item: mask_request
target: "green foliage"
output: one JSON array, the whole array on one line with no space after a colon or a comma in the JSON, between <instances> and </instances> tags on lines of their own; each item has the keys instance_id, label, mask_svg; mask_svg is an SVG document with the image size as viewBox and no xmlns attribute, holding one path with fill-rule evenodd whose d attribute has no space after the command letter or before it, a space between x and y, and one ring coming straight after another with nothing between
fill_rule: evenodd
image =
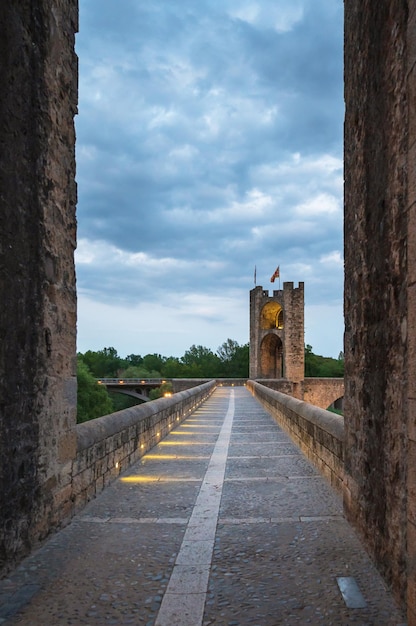
<instances>
[{"instance_id":1,"label":"green foliage","mask_svg":"<svg viewBox=\"0 0 416 626\"><path fill-rule=\"evenodd\" d=\"M120 377L125 378L139 378L144 379L154 377L160 377L160 375L154 376L146 369L142 366L130 366L120 372Z\"/></svg>"},{"instance_id":2,"label":"green foliage","mask_svg":"<svg viewBox=\"0 0 416 626\"><path fill-rule=\"evenodd\" d=\"M105 387L99 385L82 358L78 357L77 366L77 381L78 385L77 406L77 422L80 423L114 412L114 408L110 398Z\"/></svg>"},{"instance_id":3,"label":"green foliage","mask_svg":"<svg viewBox=\"0 0 416 626\"><path fill-rule=\"evenodd\" d=\"M183 362L179 359L175 357L168 357L165 361L162 371L163 377L168 378L185 378L186 367Z\"/></svg>"},{"instance_id":4,"label":"green foliage","mask_svg":"<svg viewBox=\"0 0 416 626\"><path fill-rule=\"evenodd\" d=\"M164 396L167 394L172 394L173 392L173 388L172 384L167 382L168 383L161 383L163 384L159 387L151 390L149 394L149 398L150 400L154 400Z\"/></svg>"},{"instance_id":5,"label":"green foliage","mask_svg":"<svg viewBox=\"0 0 416 626\"><path fill-rule=\"evenodd\" d=\"M308 343L305 347L305 377L327 377L342 378L344 375L344 366L343 353L341 353L338 359L316 355L312 351L312 347Z\"/></svg>"},{"instance_id":6,"label":"green foliage","mask_svg":"<svg viewBox=\"0 0 416 626\"><path fill-rule=\"evenodd\" d=\"M328 409L327 410L333 413L338 415L343 416L343 414L342 410L334 408L335 407L328 407Z\"/></svg>"},{"instance_id":7,"label":"green foliage","mask_svg":"<svg viewBox=\"0 0 416 626\"><path fill-rule=\"evenodd\" d=\"M88 367L92 375L96 378L179 378L243 378L248 376L249 368L249 344L240 345L234 340L228 339L218 349L216 354L210 349L200 345L192 345L181 358L173 357L165 357L156 353L143 356L131 354L124 359L120 357L115 349L111 347L98 351L89 351L78 355ZM121 404L120 400L115 400L117 407Z\"/></svg>"},{"instance_id":8,"label":"green foliage","mask_svg":"<svg viewBox=\"0 0 416 626\"><path fill-rule=\"evenodd\" d=\"M189 378L217 378L221 369L221 363L220 358L209 349L200 345L198 346L192 345L185 353L181 360L185 366L183 376Z\"/></svg>"},{"instance_id":9,"label":"green foliage","mask_svg":"<svg viewBox=\"0 0 416 626\"><path fill-rule=\"evenodd\" d=\"M152 377L161 377L161 374L165 360L160 354L148 354L143 358L143 362L142 364L145 369L151 373L152 373Z\"/></svg>"},{"instance_id":10,"label":"green foliage","mask_svg":"<svg viewBox=\"0 0 416 626\"><path fill-rule=\"evenodd\" d=\"M244 378L248 377L249 371L249 344L240 345L235 341L231 339L228 339L218 348L217 353L221 361L221 377L238 378Z\"/></svg>"},{"instance_id":11,"label":"green foliage","mask_svg":"<svg viewBox=\"0 0 416 626\"><path fill-rule=\"evenodd\" d=\"M109 396L113 404L113 411L115 412L138 405L143 403L144 401L134 397L125 394L109 391Z\"/></svg>"},{"instance_id":12,"label":"green foliage","mask_svg":"<svg viewBox=\"0 0 416 626\"><path fill-rule=\"evenodd\" d=\"M132 354L127 356L125 360L128 367L129 366L140 367L143 363L143 357L139 355Z\"/></svg>"},{"instance_id":13,"label":"green foliage","mask_svg":"<svg viewBox=\"0 0 416 626\"><path fill-rule=\"evenodd\" d=\"M111 347L109 348L105 348L100 351L87 351L84 355L79 355L88 367L92 375L98 378L110 378L117 377L119 372L125 365L125 361L120 357L119 357L115 348Z\"/></svg>"}]
</instances>

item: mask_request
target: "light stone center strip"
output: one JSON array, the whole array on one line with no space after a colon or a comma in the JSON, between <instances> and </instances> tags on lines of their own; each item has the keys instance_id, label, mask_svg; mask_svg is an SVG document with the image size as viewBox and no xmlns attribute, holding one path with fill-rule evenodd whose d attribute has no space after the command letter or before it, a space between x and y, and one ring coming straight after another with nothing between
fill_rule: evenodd
<instances>
[{"instance_id":1,"label":"light stone center strip","mask_svg":"<svg viewBox=\"0 0 416 626\"><path fill-rule=\"evenodd\" d=\"M227 457L235 409L234 390L231 389L228 409L189 521L156 621L154 626L201 626L203 618L205 603L220 505Z\"/></svg>"}]
</instances>

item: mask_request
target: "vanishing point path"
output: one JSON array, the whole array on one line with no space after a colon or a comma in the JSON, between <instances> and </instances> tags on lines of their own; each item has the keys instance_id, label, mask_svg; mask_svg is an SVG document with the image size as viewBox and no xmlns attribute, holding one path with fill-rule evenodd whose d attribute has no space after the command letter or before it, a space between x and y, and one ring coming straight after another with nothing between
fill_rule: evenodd
<instances>
[{"instance_id":1,"label":"vanishing point path","mask_svg":"<svg viewBox=\"0 0 416 626\"><path fill-rule=\"evenodd\" d=\"M329 625L354 624L379 626L404 624L404 619L348 523L343 518L341 500L245 388L222 388L156 447L86 507L74 520L27 560L10 576L0 583L0 624L32 626L139 626L265 626L309 624Z\"/></svg>"}]
</instances>

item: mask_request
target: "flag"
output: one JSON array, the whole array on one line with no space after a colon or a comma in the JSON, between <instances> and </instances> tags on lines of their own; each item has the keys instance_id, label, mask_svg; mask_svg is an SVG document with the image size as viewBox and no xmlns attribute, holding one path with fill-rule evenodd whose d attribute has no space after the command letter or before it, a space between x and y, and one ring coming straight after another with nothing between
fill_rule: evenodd
<instances>
[{"instance_id":1,"label":"flag","mask_svg":"<svg viewBox=\"0 0 416 626\"><path fill-rule=\"evenodd\" d=\"M256 287L256 267L255 265L254 272L254 284Z\"/></svg>"},{"instance_id":2,"label":"flag","mask_svg":"<svg viewBox=\"0 0 416 626\"><path fill-rule=\"evenodd\" d=\"M280 266L278 266L272 276L270 280L270 282L274 282L276 278L280 277Z\"/></svg>"}]
</instances>

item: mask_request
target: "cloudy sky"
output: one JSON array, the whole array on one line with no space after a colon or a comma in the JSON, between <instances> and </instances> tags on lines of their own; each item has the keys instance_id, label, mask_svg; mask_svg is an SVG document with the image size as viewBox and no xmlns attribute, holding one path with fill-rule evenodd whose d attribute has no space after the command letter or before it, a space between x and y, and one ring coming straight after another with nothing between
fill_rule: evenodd
<instances>
[{"instance_id":1,"label":"cloudy sky","mask_svg":"<svg viewBox=\"0 0 416 626\"><path fill-rule=\"evenodd\" d=\"M258 284L269 290L280 286L269 279L279 264L281 281L305 282L305 342L311 344L315 353L337 357L343 346L342 139L343 115L342 54L343 0L80 0L80 31L77 36L80 76L77 127L78 247L76 255L78 294L78 351L114 346L120 355L158 353L180 357L193 343L216 350L228 337L245 344L249 337L249 292L254 286L254 267Z\"/></svg>"}]
</instances>

